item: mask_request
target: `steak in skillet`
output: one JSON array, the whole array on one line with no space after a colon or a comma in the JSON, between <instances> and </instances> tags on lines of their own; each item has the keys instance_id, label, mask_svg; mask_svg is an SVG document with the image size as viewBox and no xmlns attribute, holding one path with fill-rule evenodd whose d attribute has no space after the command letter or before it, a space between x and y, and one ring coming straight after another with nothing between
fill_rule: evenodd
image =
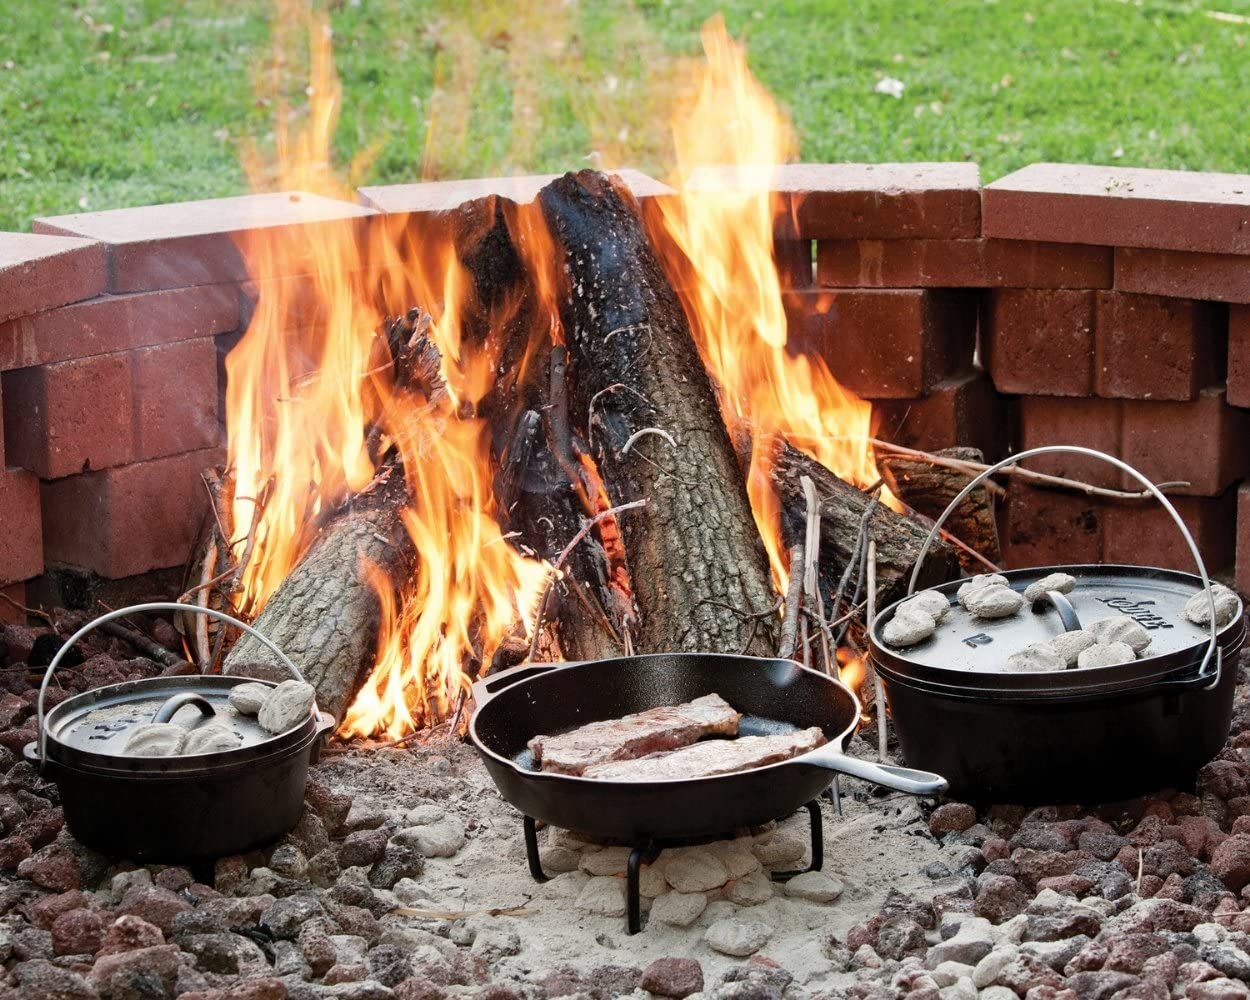
<instances>
[{"instance_id":1,"label":"steak in skillet","mask_svg":"<svg viewBox=\"0 0 1250 1000\"><path fill-rule=\"evenodd\" d=\"M596 722L557 736L537 736L529 741L528 746L542 770L579 776L591 765L631 759L688 746L709 735L732 736L737 734L740 715L718 695L710 694L681 705L658 707L617 719Z\"/></svg>"},{"instance_id":2,"label":"steak in skillet","mask_svg":"<svg viewBox=\"0 0 1250 1000\"><path fill-rule=\"evenodd\" d=\"M732 740L710 740L672 751L659 753L637 759L612 761L591 766L584 771L584 777L603 780L641 782L676 779L692 779L738 772L790 759L823 745L827 741L819 726L803 730L766 736L747 736Z\"/></svg>"}]
</instances>

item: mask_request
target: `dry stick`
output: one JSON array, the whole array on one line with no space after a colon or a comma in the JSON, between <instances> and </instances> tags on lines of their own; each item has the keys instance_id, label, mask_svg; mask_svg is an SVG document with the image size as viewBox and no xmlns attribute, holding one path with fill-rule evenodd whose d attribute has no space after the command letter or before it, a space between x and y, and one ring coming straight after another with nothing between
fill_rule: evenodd
<instances>
[{"instance_id":1,"label":"dry stick","mask_svg":"<svg viewBox=\"0 0 1250 1000\"><path fill-rule=\"evenodd\" d=\"M1001 568L954 535L944 529L940 529L939 533L941 538L960 549L980 563L992 573L999 573Z\"/></svg>"},{"instance_id":2,"label":"dry stick","mask_svg":"<svg viewBox=\"0 0 1250 1000\"><path fill-rule=\"evenodd\" d=\"M792 546L789 552L790 577L785 600L785 613L781 630L781 637L778 649L778 657L785 659L792 659L795 653L804 579L800 569L804 562L804 545L800 543Z\"/></svg>"},{"instance_id":3,"label":"dry stick","mask_svg":"<svg viewBox=\"0 0 1250 1000\"><path fill-rule=\"evenodd\" d=\"M184 661L172 652L136 630L127 627L114 620L100 625L100 630L124 641L150 658L159 662L168 667L180 666ZM106 605L101 605L108 609Z\"/></svg>"},{"instance_id":4,"label":"dry stick","mask_svg":"<svg viewBox=\"0 0 1250 1000\"><path fill-rule=\"evenodd\" d=\"M57 632L55 621L50 614L39 609L28 607L18 602L6 594L0 591L0 597L13 608L24 613L29 616L41 618L47 622L50 628Z\"/></svg>"},{"instance_id":5,"label":"dry stick","mask_svg":"<svg viewBox=\"0 0 1250 1000\"><path fill-rule=\"evenodd\" d=\"M804 475L800 480L806 507L804 578L804 592L819 621L824 622L823 598L820 592L818 571L821 540L821 503L812 477ZM836 647L831 649L826 636L826 630L822 629L820 633L823 668L826 675L841 676L836 664Z\"/></svg>"},{"instance_id":6,"label":"dry stick","mask_svg":"<svg viewBox=\"0 0 1250 1000\"><path fill-rule=\"evenodd\" d=\"M592 518L584 522L581 528L553 562L537 606L528 658L532 661L536 654L547 603L560 567L580 542L588 535L592 528L607 518L628 510L640 508L647 504L647 499L643 498L599 512Z\"/></svg>"},{"instance_id":7,"label":"dry stick","mask_svg":"<svg viewBox=\"0 0 1250 1000\"><path fill-rule=\"evenodd\" d=\"M883 685L877 672L873 668L874 687L878 724L878 743L879 759L884 762L887 757L888 736ZM876 565L876 544L874 539L868 542L867 559L867 569L868 585L867 602L868 606L867 621L870 637L875 617Z\"/></svg>"},{"instance_id":8,"label":"dry stick","mask_svg":"<svg viewBox=\"0 0 1250 1000\"><path fill-rule=\"evenodd\" d=\"M1077 480L1041 473L1015 465L999 470L998 474L1010 477L1015 477L1047 485L1079 491L1089 495L1118 499L1148 499L1152 494L1148 491L1123 491L1100 487ZM875 438L869 438L870 443L876 447L938 466L951 468L974 476L993 467L987 464L935 455L931 453L908 448ZM1158 484L1157 489L1183 488L1192 485L1186 481L1170 481ZM1005 492L1001 486L988 481L984 484L1000 495Z\"/></svg>"},{"instance_id":9,"label":"dry stick","mask_svg":"<svg viewBox=\"0 0 1250 1000\"><path fill-rule=\"evenodd\" d=\"M859 572L854 593L848 604L852 606L858 603L863 583L863 564L866 551L865 541L868 536L868 524L876 509L879 499L879 492L874 492L865 508L860 520L850 559L839 582L837 596L838 601L845 601L845 589L849 581L851 572L858 568ZM850 627L850 623L848 619L837 637L838 645L842 643ZM838 608L835 603L835 613Z\"/></svg>"},{"instance_id":10,"label":"dry stick","mask_svg":"<svg viewBox=\"0 0 1250 1000\"><path fill-rule=\"evenodd\" d=\"M528 909L523 905L509 908L491 908L475 910L466 910L458 911L414 908L401 906L394 908L390 912L397 915L423 919L452 920L462 919L475 916L528 916L539 911Z\"/></svg>"},{"instance_id":11,"label":"dry stick","mask_svg":"<svg viewBox=\"0 0 1250 1000\"><path fill-rule=\"evenodd\" d=\"M203 614L195 614L195 647L196 657L201 673L209 670L211 653L208 640L208 616ZM216 542L210 544L203 563L202 576L207 576L215 567L219 551ZM199 608L207 608L211 599L212 589L202 582L195 603Z\"/></svg>"}]
</instances>

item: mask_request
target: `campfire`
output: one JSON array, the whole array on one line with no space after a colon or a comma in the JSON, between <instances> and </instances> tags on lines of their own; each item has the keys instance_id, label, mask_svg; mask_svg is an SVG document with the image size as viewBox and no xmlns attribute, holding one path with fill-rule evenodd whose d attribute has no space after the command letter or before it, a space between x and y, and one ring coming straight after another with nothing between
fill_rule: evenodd
<instances>
[{"instance_id":1,"label":"campfire","mask_svg":"<svg viewBox=\"0 0 1250 1000\"><path fill-rule=\"evenodd\" d=\"M772 241L778 215L795 209L772 194L771 170L794 156L795 139L783 112L750 74L742 51L716 19L703 32L707 59L692 100L674 118L677 163L671 189L639 197L625 175L590 170L558 178L516 199L486 196L418 228L379 223L320 237L313 247L277 237L246 248L261 293L246 333L227 359L229 464L213 482L217 519L203 549L196 601L241 613L294 657L343 735L402 738L460 712L473 678L523 660L582 660L634 653L716 650L766 656L782 651L837 676L839 648L862 648L866 545L875 539L880 600L898 597L925 529L905 516L874 462L870 405L843 388L820 355L793 353ZM303 133L280 136L282 182L294 188L342 195L313 171L327 156L338 96L327 36L314 34L313 112ZM267 655L246 637L234 644L199 622L197 659L229 674L261 671ZM927 563L925 583L946 579L958 566L950 548L941 545ZM307 280L276 282L293 254L310 260Z\"/></svg>"}]
</instances>

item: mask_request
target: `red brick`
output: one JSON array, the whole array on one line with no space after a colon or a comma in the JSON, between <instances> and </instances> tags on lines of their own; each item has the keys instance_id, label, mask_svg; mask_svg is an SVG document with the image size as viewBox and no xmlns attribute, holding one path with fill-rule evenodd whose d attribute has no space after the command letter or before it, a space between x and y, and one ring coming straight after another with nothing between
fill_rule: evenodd
<instances>
[{"instance_id":1,"label":"red brick","mask_svg":"<svg viewBox=\"0 0 1250 1000\"><path fill-rule=\"evenodd\" d=\"M1074 396L1088 396L1093 390L1094 292L1082 290L1036 290L1027 288L997 290L986 302L983 342L989 358L989 367L996 387L1000 392Z\"/></svg>"},{"instance_id":2,"label":"red brick","mask_svg":"<svg viewBox=\"0 0 1250 1000\"><path fill-rule=\"evenodd\" d=\"M1066 164L1040 163L1028 166L986 186L983 193L983 232L987 237L1204 252L1250 254L1250 175L1241 175Z\"/></svg>"},{"instance_id":3,"label":"red brick","mask_svg":"<svg viewBox=\"0 0 1250 1000\"><path fill-rule=\"evenodd\" d=\"M819 353L825 358L838 382L855 393L869 399L912 398L923 395L949 374L971 368L975 344L976 313L974 300L963 293L916 289L912 290L856 290L840 292L792 292L785 295L790 348L799 353Z\"/></svg>"},{"instance_id":4,"label":"red brick","mask_svg":"<svg viewBox=\"0 0 1250 1000\"><path fill-rule=\"evenodd\" d=\"M1237 494L1236 564L1236 588L1245 593L1250 592L1250 482L1240 487Z\"/></svg>"},{"instance_id":5,"label":"red brick","mask_svg":"<svg viewBox=\"0 0 1250 1000\"><path fill-rule=\"evenodd\" d=\"M53 308L94 296L104 290L107 278L105 247L87 240L21 233L0 233L0 321Z\"/></svg>"},{"instance_id":6,"label":"red brick","mask_svg":"<svg viewBox=\"0 0 1250 1000\"><path fill-rule=\"evenodd\" d=\"M1095 389L1101 396L1164 400L1194 400L1200 390L1218 381L1223 344L1218 330L1222 308L1206 302L1107 291L1097 294L1096 311Z\"/></svg>"},{"instance_id":7,"label":"red brick","mask_svg":"<svg viewBox=\"0 0 1250 1000\"><path fill-rule=\"evenodd\" d=\"M43 548L40 515L40 489L38 479L28 471L14 468L0 469L0 540L0 585L23 581L43 572Z\"/></svg>"},{"instance_id":8,"label":"red brick","mask_svg":"<svg viewBox=\"0 0 1250 1000\"><path fill-rule=\"evenodd\" d=\"M949 239L974 238L980 235L980 174L977 165L963 162L940 163L824 164L788 164L769 170L768 184L779 195L775 226L779 236L810 239ZM735 184L733 168L707 167L693 171L686 191L714 190Z\"/></svg>"},{"instance_id":9,"label":"red brick","mask_svg":"<svg viewBox=\"0 0 1250 1000\"><path fill-rule=\"evenodd\" d=\"M941 240L827 240L818 242L817 284L828 287L938 287L1111 288L1113 269L1111 248L1005 240Z\"/></svg>"},{"instance_id":10,"label":"red brick","mask_svg":"<svg viewBox=\"0 0 1250 1000\"><path fill-rule=\"evenodd\" d=\"M1033 396L1027 396L1020 399L1020 451L1051 445L1072 445L1095 449L1115 456L1120 452L1122 407L1121 401ZM1098 460L1077 455L1055 454L1027 460L1026 467L1049 474L1071 478L1096 485L1118 488L1121 474L1114 467Z\"/></svg>"},{"instance_id":11,"label":"red brick","mask_svg":"<svg viewBox=\"0 0 1250 1000\"><path fill-rule=\"evenodd\" d=\"M1191 485L1173 492L1209 497L1220 495L1234 482L1250 472L1250 450L1245 446L1250 434L1250 414L1226 405L1222 388L1206 389L1193 402L1153 402L1129 401L1124 403L1121 452L1123 460L1132 465L1154 482L1188 481Z\"/></svg>"},{"instance_id":12,"label":"red brick","mask_svg":"<svg viewBox=\"0 0 1250 1000\"><path fill-rule=\"evenodd\" d=\"M28 367L176 341L201 338L235 329L239 322L239 294L235 285L207 285L153 292L103 296L0 324L0 371Z\"/></svg>"},{"instance_id":13,"label":"red brick","mask_svg":"<svg viewBox=\"0 0 1250 1000\"><path fill-rule=\"evenodd\" d=\"M1227 371L1227 401L1232 405L1250 407L1250 307L1232 306L1229 312Z\"/></svg>"},{"instance_id":14,"label":"red brick","mask_svg":"<svg viewBox=\"0 0 1250 1000\"><path fill-rule=\"evenodd\" d=\"M216 341L209 337L140 349L132 353L134 420L134 458L144 460L212 447L219 445L217 365Z\"/></svg>"},{"instance_id":15,"label":"red brick","mask_svg":"<svg viewBox=\"0 0 1250 1000\"><path fill-rule=\"evenodd\" d=\"M1168 513L1156 501L1107 501L1104 512L1104 562L1153 566L1195 572L1196 567L1187 545ZM1220 496L1212 497L1177 496L1169 498L1192 534L1210 573L1232 569L1235 543L1236 513L1236 489L1230 489Z\"/></svg>"},{"instance_id":16,"label":"red brick","mask_svg":"<svg viewBox=\"0 0 1250 1000\"><path fill-rule=\"evenodd\" d=\"M35 219L35 232L86 237L108 245L112 292L141 291L246 280L249 275L240 246L255 236L290 235L292 253L275 273L306 273L311 267L312 249L332 231L344 226L364 232L360 220L375 213L364 206L300 192L277 192Z\"/></svg>"},{"instance_id":17,"label":"red brick","mask_svg":"<svg viewBox=\"0 0 1250 1000\"><path fill-rule=\"evenodd\" d=\"M1237 303L1250 303L1250 268L1245 257L1230 254L1192 253L1159 250L1119 248L1115 251L1115 287L1124 291Z\"/></svg>"},{"instance_id":18,"label":"red brick","mask_svg":"<svg viewBox=\"0 0 1250 1000\"><path fill-rule=\"evenodd\" d=\"M132 393L130 360L127 354L113 354L6 372L3 380L5 448L8 462L36 472L44 480L121 465L132 458Z\"/></svg>"},{"instance_id":19,"label":"red brick","mask_svg":"<svg viewBox=\"0 0 1250 1000\"><path fill-rule=\"evenodd\" d=\"M82 567L108 578L115 579L182 564L186 560L206 509L206 495L201 478L202 471L225 460L221 450L204 450L43 483L42 493L44 533L47 559Z\"/></svg>"},{"instance_id":20,"label":"red brick","mask_svg":"<svg viewBox=\"0 0 1250 1000\"><path fill-rule=\"evenodd\" d=\"M991 462L1004 457L1011 445L1010 429L1014 424L1015 401L998 394L985 372L973 371L940 381L924 398L880 401L873 402L873 422L876 436L904 446L927 451L934 451L955 446L977 447Z\"/></svg>"},{"instance_id":21,"label":"red brick","mask_svg":"<svg viewBox=\"0 0 1250 1000\"><path fill-rule=\"evenodd\" d=\"M427 214L452 210L467 202L491 196L503 197L522 205L533 202L542 188L562 175L554 174L527 175L439 181L360 187L357 192L361 204L388 214ZM673 193L673 189L635 169L623 168L613 171L638 199Z\"/></svg>"},{"instance_id":22,"label":"red brick","mask_svg":"<svg viewBox=\"0 0 1250 1000\"><path fill-rule=\"evenodd\" d=\"M1097 499L1078 493L1031 486L1017 478L1011 480L1005 505L1005 527L1002 533L1003 558L1006 566L1012 569L1067 564L1090 564L1102 561L1103 539L1103 506ZM1036 468L1036 459L1026 467Z\"/></svg>"},{"instance_id":23,"label":"red brick","mask_svg":"<svg viewBox=\"0 0 1250 1000\"><path fill-rule=\"evenodd\" d=\"M26 586L24 582L19 582L0 587L0 622L7 622L26 625L27 617L21 606L26 606Z\"/></svg>"}]
</instances>

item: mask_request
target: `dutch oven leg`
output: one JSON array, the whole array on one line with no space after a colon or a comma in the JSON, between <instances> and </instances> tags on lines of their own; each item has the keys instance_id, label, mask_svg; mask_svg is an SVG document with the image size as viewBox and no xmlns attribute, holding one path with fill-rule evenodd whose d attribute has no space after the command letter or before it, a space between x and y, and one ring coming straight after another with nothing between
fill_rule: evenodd
<instances>
[{"instance_id":1,"label":"dutch oven leg","mask_svg":"<svg viewBox=\"0 0 1250 1000\"><path fill-rule=\"evenodd\" d=\"M626 892L627 910L627 933L631 935L639 933L641 929L640 872L642 864L652 864L658 857L661 850L653 845L633 849L628 859Z\"/></svg>"},{"instance_id":2,"label":"dutch oven leg","mask_svg":"<svg viewBox=\"0 0 1250 1000\"><path fill-rule=\"evenodd\" d=\"M529 871L536 882L543 883L549 880L542 867L538 847L536 822L534 818L524 814L523 821L524 837Z\"/></svg>"},{"instance_id":3,"label":"dutch oven leg","mask_svg":"<svg viewBox=\"0 0 1250 1000\"><path fill-rule=\"evenodd\" d=\"M818 800L813 800L806 804L810 821L811 853L811 863L806 869L784 872L774 872L770 875L773 881L784 882L800 874L810 871L820 871L823 866L823 820Z\"/></svg>"}]
</instances>

